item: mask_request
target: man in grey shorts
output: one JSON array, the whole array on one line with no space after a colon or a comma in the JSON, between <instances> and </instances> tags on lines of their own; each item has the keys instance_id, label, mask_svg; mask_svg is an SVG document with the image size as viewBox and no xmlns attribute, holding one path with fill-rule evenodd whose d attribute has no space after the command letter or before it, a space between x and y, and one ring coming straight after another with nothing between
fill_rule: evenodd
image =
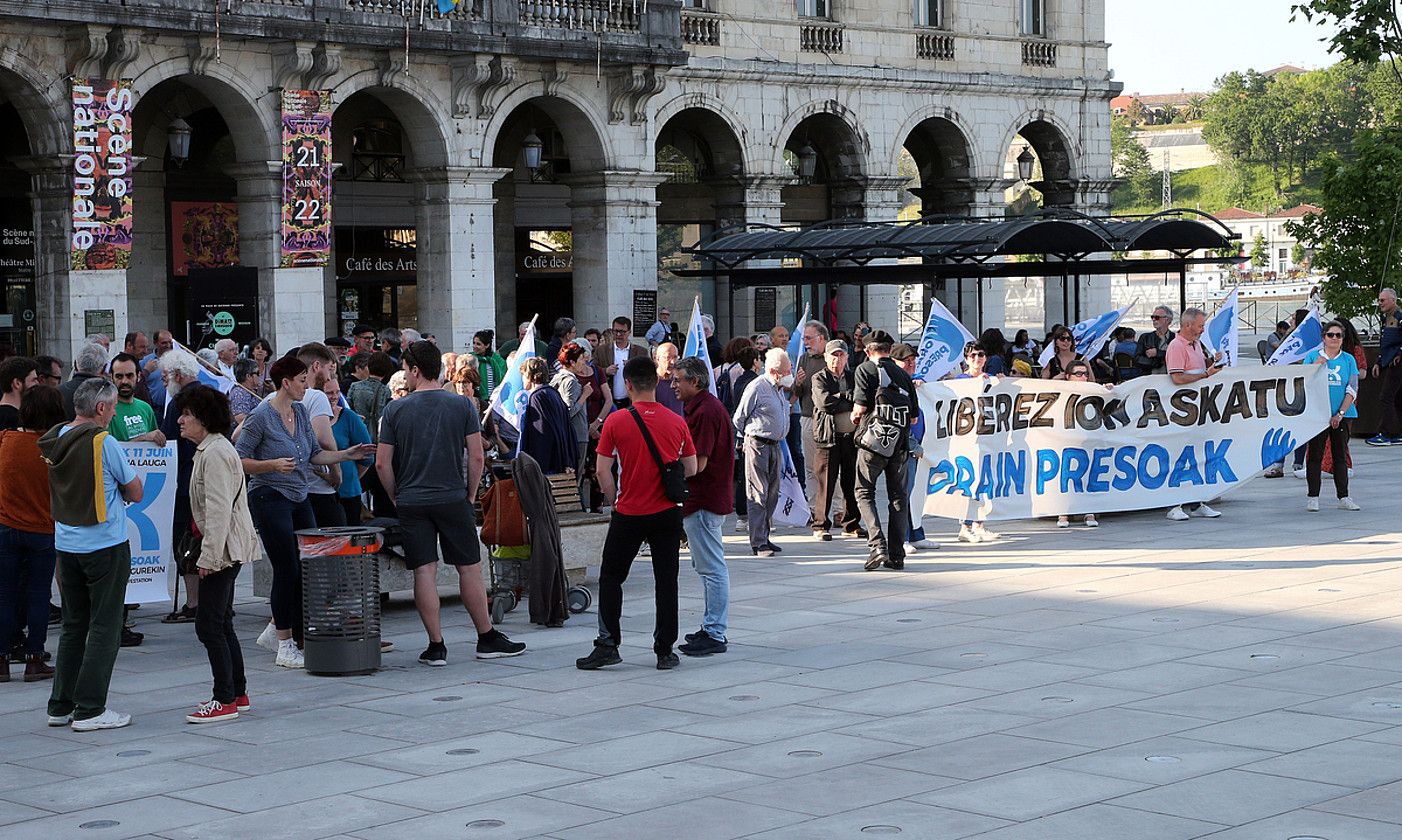
<instances>
[{"instance_id":1,"label":"man in grey shorts","mask_svg":"<svg viewBox=\"0 0 1402 840\"><path fill-rule=\"evenodd\" d=\"M437 347L426 341L417 341L405 347L403 365L411 393L386 405L382 413L376 467L377 475L396 506L404 534L405 566L413 571L415 602L430 643L418 660L432 666L447 665L447 653L441 631L440 603L436 579L439 545L444 561L458 568L460 596L478 632L476 655L479 660L515 656L525 651L525 644L513 642L492 626L480 566L480 546L475 528L471 494L477 488L483 467L483 450L477 411L467 399L441 388L441 357ZM468 469L466 487L463 473L465 449Z\"/></svg>"}]
</instances>

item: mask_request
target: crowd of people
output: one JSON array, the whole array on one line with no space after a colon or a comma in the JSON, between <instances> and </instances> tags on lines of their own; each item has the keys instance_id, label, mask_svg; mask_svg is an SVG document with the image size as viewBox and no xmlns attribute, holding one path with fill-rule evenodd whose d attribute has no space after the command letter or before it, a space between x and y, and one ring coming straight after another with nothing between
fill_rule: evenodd
<instances>
[{"instance_id":1,"label":"crowd of people","mask_svg":"<svg viewBox=\"0 0 1402 840\"><path fill-rule=\"evenodd\" d=\"M251 708L242 650L232 622L234 589L241 568L263 553L272 567L270 621L256 640L282 668L303 668L299 529L397 519L427 646L418 659L429 667L448 664L437 584L439 562L455 567L478 658L515 657L526 649L493 627L481 569L482 550L473 508L487 463L529 454L546 474L574 474L582 509L609 517L599 576L598 638L577 667L592 670L620 663L623 585L636 558L649 557L656 582L656 668L727 651L729 580L722 534L729 515L757 558L781 553L772 536L785 470L792 467L810 504L812 536L864 541L866 570L902 570L909 554L940 549L909 502L923 454L915 348L864 322L839 332L828 318L801 323L798 358L790 358L785 327L720 343L710 318L703 319L708 357L679 357L679 337L665 310L643 331L622 315L598 330L558 318L548 339L519 352L531 324L499 347L491 330L478 331L463 352L445 352L417 331L357 325L350 335L302 345L278 356L268 341L218 341L204 359L179 347L167 330L127 334L119 351L100 335L80 349L67 382L59 359L10 357L0 366L0 604L0 682L10 680L10 661L24 662L24 681L54 680L47 722L81 731L126 726L131 718L105 705L118 647L141 644L123 598L131 567L124 506L141 501L144 490L118 442L176 443L178 470L171 540L185 597L162 621L193 624L212 667L212 694L186 717L192 724L230 719ZM1107 385L1148 374L1166 374L1178 385L1213 377L1224 365L1200 343L1206 315L1198 309L1176 313L1161 305L1148 332L1119 329L1100 355L1081 357L1070 329L1056 325L1040 344L1021 329L1010 341L996 328L967 344L952 378L1032 377ZM1341 509L1358 510L1349 494L1348 443L1360 378L1367 374L1351 324L1335 320L1324 327L1322 348L1304 361L1328 366L1333 418L1298 454L1310 510L1316 512L1323 472L1331 472ZM683 547L703 585L702 625L678 642L677 580ZM491 409L511 371L519 370L527 397L518 428ZM972 518L959 523L956 540L975 545L1000 536ZM1219 516L1204 500L1168 510L1171 520ZM1394 323L1384 375L1396 383L1402 327ZM61 622L57 660L44 652L49 626ZM50 604L55 578L63 606ZM233 385L209 387L209 373Z\"/></svg>"}]
</instances>

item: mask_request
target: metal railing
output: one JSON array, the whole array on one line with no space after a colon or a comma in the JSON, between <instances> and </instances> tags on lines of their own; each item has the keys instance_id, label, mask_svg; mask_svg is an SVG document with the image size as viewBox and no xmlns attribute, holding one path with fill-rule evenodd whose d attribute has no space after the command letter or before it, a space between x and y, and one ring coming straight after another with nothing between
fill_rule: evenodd
<instances>
[{"instance_id":1,"label":"metal railing","mask_svg":"<svg viewBox=\"0 0 1402 840\"><path fill-rule=\"evenodd\" d=\"M806 52L825 53L823 54L842 53L844 49L844 28L841 24L828 22L803 23L800 32L800 50Z\"/></svg>"},{"instance_id":2,"label":"metal railing","mask_svg":"<svg viewBox=\"0 0 1402 840\"><path fill-rule=\"evenodd\" d=\"M687 44L714 46L719 45L720 25L720 16L714 13L690 9L681 9L681 30L683 42Z\"/></svg>"},{"instance_id":3,"label":"metal railing","mask_svg":"<svg viewBox=\"0 0 1402 840\"><path fill-rule=\"evenodd\" d=\"M923 59L949 61L954 59L954 36L948 33L936 31L925 31L916 33L916 58Z\"/></svg>"},{"instance_id":4,"label":"metal railing","mask_svg":"<svg viewBox=\"0 0 1402 840\"><path fill-rule=\"evenodd\" d=\"M1041 40L1028 40L1022 42L1021 47L1022 64L1026 66L1043 67L1055 67L1057 62L1057 45L1052 42Z\"/></svg>"}]
</instances>

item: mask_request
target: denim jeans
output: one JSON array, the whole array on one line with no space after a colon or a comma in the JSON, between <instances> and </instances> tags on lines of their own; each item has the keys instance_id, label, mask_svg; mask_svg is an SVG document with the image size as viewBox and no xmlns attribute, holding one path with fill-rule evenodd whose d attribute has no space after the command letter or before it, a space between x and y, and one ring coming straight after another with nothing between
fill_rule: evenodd
<instances>
[{"instance_id":1,"label":"denim jeans","mask_svg":"<svg viewBox=\"0 0 1402 840\"><path fill-rule=\"evenodd\" d=\"M701 578L703 588L705 607L701 629L718 641L726 641L729 592L729 579L721 533L725 516L704 510L699 510L683 518L683 527L688 539L693 567Z\"/></svg>"},{"instance_id":2,"label":"denim jeans","mask_svg":"<svg viewBox=\"0 0 1402 840\"><path fill-rule=\"evenodd\" d=\"M302 591L300 555L294 531L317 527L311 504L306 498L300 502L292 502L272 487L259 487L248 491L248 502L252 519L262 541L273 571L270 602L274 623L278 630L292 630L295 638L300 638L302 621Z\"/></svg>"},{"instance_id":3,"label":"denim jeans","mask_svg":"<svg viewBox=\"0 0 1402 840\"><path fill-rule=\"evenodd\" d=\"M53 534L36 533L0 526L0 641L7 649L20 623L27 624L25 653L43 653L47 638L50 593L56 561Z\"/></svg>"},{"instance_id":4,"label":"denim jeans","mask_svg":"<svg viewBox=\"0 0 1402 840\"><path fill-rule=\"evenodd\" d=\"M118 545L86 553L57 552L63 618L55 665L54 685L48 705L48 714L54 716L72 714L75 720L85 720L104 713L113 667L119 650L126 588L131 572L130 544L124 541Z\"/></svg>"}]
</instances>

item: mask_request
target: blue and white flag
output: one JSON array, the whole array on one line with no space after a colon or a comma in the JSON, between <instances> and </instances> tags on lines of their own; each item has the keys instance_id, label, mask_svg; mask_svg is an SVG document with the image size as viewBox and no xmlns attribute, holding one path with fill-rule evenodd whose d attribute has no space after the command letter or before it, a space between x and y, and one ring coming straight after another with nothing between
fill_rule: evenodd
<instances>
[{"instance_id":1,"label":"blue and white flag","mask_svg":"<svg viewBox=\"0 0 1402 840\"><path fill-rule=\"evenodd\" d=\"M227 395L236 385L232 378L224 375L221 371L211 368L205 360L200 358L196 353L177 341L172 340L175 350L187 353L194 359L198 368L198 381L203 385L216 389L221 393Z\"/></svg>"},{"instance_id":2,"label":"blue and white flag","mask_svg":"<svg viewBox=\"0 0 1402 840\"><path fill-rule=\"evenodd\" d=\"M1134 302L1120 309L1111 311L1078 323L1070 327L1075 342L1077 353L1087 359L1092 358L1104 345ZM1055 342L1051 341L1039 356L1039 365L1045 367L1055 353Z\"/></svg>"},{"instance_id":3,"label":"blue and white flag","mask_svg":"<svg viewBox=\"0 0 1402 840\"><path fill-rule=\"evenodd\" d=\"M516 429L520 429L523 415L529 400L529 393L525 388L521 365L526 360L536 356L534 322L533 318L520 342L519 346L507 361L507 369L502 382L492 396L491 407L499 417Z\"/></svg>"},{"instance_id":4,"label":"blue and white flag","mask_svg":"<svg viewBox=\"0 0 1402 840\"><path fill-rule=\"evenodd\" d=\"M709 355L701 312L699 306L700 299L698 295L694 301L693 309L681 357L696 357L701 359L711 373L708 375L709 391L713 396L717 394L714 372L714 364Z\"/></svg>"},{"instance_id":5,"label":"blue and white flag","mask_svg":"<svg viewBox=\"0 0 1402 840\"><path fill-rule=\"evenodd\" d=\"M1220 367L1232 366L1237 361L1239 342L1239 323L1237 315L1237 305L1238 293L1235 287L1227 296L1222 305L1206 323L1202 338L1203 342L1211 353L1220 355Z\"/></svg>"},{"instance_id":6,"label":"blue and white flag","mask_svg":"<svg viewBox=\"0 0 1402 840\"><path fill-rule=\"evenodd\" d=\"M804 352L802 337L804 326L808 321L810 312L808 305L805 303L803 314L792 332L787 348L787 352L794 367L798 366Z\"/></svg>"},{"instance_id":7,"label":"blue and white flag","mask_svg":"<svg viewBox=\"0 0 1402 840\"><path fill-rule=\"evenodd\" d=\"M937 381L960 365L965 344L974 340L973 336L962 324L938 299L932 297L930 313L918 349L918 355L913 378L922 381Z\"/></svg>"},{"instance_id":8,"label":"blue and white flag","mask_svg":"<svg viewBox=\"0 0 1402 840\"><path fill-rule=\"evenodd\" d=\"M802 481L798 474L786 441L781 441L779 445L783 458L778 502L772 517L774 523L792 527L806 527L811 519L811 509L806 498Z\"/></svg>"},{"instance_id":9,"label":"blue and white flag","mask_svg":"<svg viewBox=\"0 0 1402 840\"><path fill-rule=\"evenodd\" d=\"M1301 322L1280 344L1266 363L1268 365L1288 365L1302 360L1309 352L1322 348L1322 325L1318 310L1311 306L1307 315Z\"/></svg>"}]
</instances>

